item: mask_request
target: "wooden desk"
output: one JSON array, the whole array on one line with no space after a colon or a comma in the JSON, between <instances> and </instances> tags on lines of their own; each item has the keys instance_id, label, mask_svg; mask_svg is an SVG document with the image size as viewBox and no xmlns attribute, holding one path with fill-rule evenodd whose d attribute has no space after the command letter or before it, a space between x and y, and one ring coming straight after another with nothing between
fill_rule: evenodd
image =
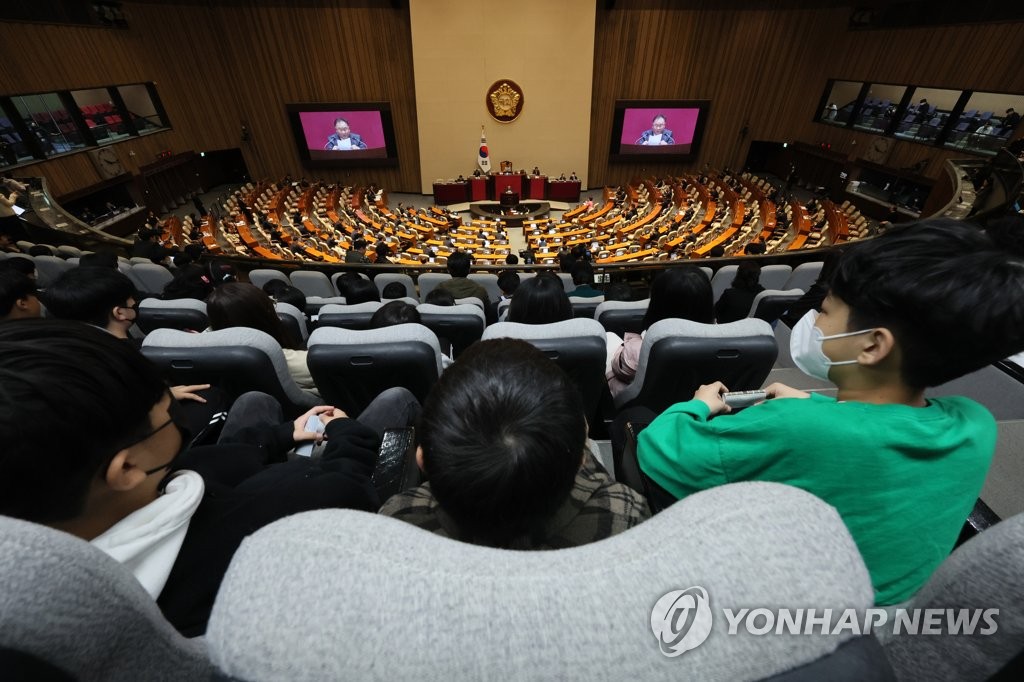
<instances>
[{"instance_id":1,"label":"wooden desk","mask_svg":"<svg viewBox=\"0 0 1024 682\"><path fill-rule=\"evenodd\" d=\"M659 253L659 249L654 248L650 249L642 250L632 253L626 253L619 256L612 256L608 258L595 260L597 264L609 264L641 259L650 256L656 255Z\"/></svg>"},{"instance_id":2,"label":"wooden desk","mask_svg":"<svg viewBox=\"0 0 1024 682\"><path fill-rule=\"evenodd\" d=\"M452 183L434 183L433 188L434 200L436 204L445 205L461 203L465 203L468 199L469 195L469 185L465 182L456 182Z\"/></svg>"},{"instance_id":3,"label":"wooden desk","mask_svg":"<svg viewBox=\"0 0 1024 682\"><path fill-rule=\"evenodd\" d=\"M720 235L711 241L697 249L694 252L697 256L702 257L706 256L713 248L723 245L734 237L738 233L738 228L734 227L729 227Z\"/></svg>"}]
</instances>

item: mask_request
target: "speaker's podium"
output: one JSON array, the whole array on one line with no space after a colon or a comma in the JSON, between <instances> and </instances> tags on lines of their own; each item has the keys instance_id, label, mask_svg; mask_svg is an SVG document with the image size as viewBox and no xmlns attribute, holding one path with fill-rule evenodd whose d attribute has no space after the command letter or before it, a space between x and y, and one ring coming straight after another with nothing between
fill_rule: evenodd
<instances>
[{"instance_id":1,"label":"speaker's podium","mask_svg":"<svg viewBox=\"0 0 1024 682\"><path fill-rule=\"evenodd\" d=\"M499 196L499 202L502 207L516 207L520 202L520 195L518 192L514 192L511 187L507 187Z\"/></svg>"}]
</instances>

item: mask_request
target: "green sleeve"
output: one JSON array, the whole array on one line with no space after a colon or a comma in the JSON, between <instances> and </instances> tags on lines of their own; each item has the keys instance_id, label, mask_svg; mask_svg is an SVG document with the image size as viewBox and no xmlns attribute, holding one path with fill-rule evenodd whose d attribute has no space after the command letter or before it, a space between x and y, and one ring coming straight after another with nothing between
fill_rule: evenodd
<instances>
[{"instance_id":1,"label":"green sleeve","mask_svg":"<svg viewBox=\"0 0 1024 682\"><path fill-rule=\"evenodd\" d=\"M702 401L693 400L673 405L655 419L638 437L637 454L641 470L667 491L681 499L693 493L729 482L723 467L716 430L709 419L710 408Z\"/></svg>"}]
</instances>

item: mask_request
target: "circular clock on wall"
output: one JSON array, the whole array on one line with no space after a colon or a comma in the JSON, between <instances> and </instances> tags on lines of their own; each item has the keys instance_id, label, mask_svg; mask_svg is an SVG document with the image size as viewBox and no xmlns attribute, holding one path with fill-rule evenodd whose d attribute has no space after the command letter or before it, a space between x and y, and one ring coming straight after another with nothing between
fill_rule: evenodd
<instances>
[{"instance_id":1,"label":"circular clock on wall","mask_svg":"<svg viewBox=\"0 0 1024 682\"><path fill-rule=\"evenodd\" d=\"M113 148L108 147L92 150L89 153L101 177L105 179L110 179L123 174L126 172L117 154Z\"/></svg>"},{"instance_id":2,"label":"circular clock on wall","mask_svg":"<svg viewBox=\"0 0 1024 682\"><path fill-rule=\"evenodd\" d=\"M863 159L870 162L883 165L887 162L891 154L894 141L890 139L881 137L876 137L871 141L863 155Z\"/></svg>"}]
</instances>

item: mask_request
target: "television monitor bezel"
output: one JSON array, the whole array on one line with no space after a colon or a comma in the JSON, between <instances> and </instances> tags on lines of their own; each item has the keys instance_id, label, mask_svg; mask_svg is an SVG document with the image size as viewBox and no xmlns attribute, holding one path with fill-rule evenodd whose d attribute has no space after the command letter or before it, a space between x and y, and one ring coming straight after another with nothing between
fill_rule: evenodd
<instances>
[{"instance_id":1,"label":"television monitor bezel","mask_svg":"<svg viewBox=\"0 0 1024 682\"><path fill-rule=\"evenodd\" d=\"M699 153L710 108L711 100L616 100L614 107L613 122L609 155L609 162L635 162L654 163L661 162L676 163L696 159ZM620 153L625 111L631 108L661 108L668 109L695 108L699 111L690 148L688 152L640 153Z\"/></svg>"},{"instance_id":2,"label":"television monitor bezel","mask_svg":"<svg viewBox=\"0 0 1024 682\"><path fill-rule=\"evenodd\" d=\"M350 168L361 167L384 167L395 166L399 164L390 102L307 102L307 103L286 103L286 111L303 167L313 169ZM305 134L300 117L300 113L307 112L328 112L326 111L342 113L352 111L374 111L380 114L382 130L385 141L385 156L381 158L354 158L342 152L336 159L313 159L307 146Z\"/></svg>"}]
</instances>

